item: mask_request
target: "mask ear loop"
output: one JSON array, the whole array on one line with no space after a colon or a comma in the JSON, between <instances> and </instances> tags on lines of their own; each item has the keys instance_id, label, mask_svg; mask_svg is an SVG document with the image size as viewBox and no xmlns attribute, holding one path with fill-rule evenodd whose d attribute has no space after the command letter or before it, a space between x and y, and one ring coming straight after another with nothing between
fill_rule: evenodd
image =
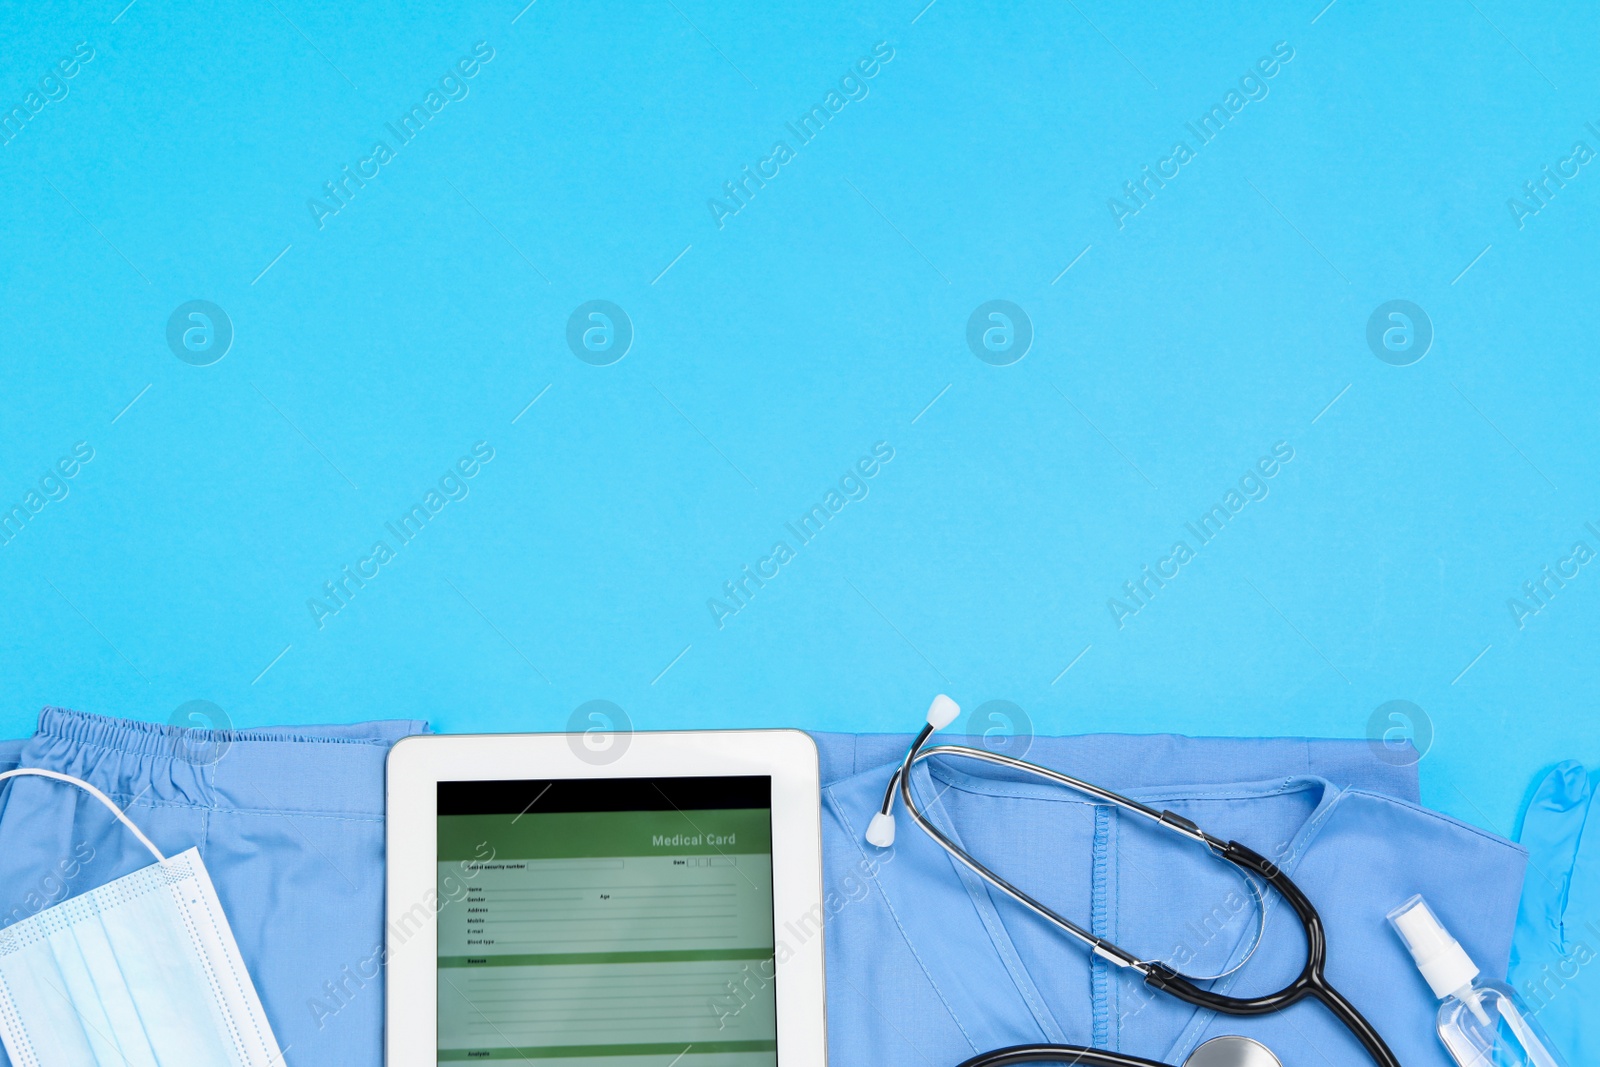
<instances>
[{"instance_id":1,"label":"mask ear loop","mask_svg":"<svg viewBox=\"0 0 1600 1067\"><path fill-rule=\"evenodd\" d=\"M116 818L163 864L167 862L167 858L129 818L119 806L95 786L81 779L55 771L38 768L20 768L0 773L0 781L19 776L36 776L52 779L74 785L86 791L111 811Z\"/></svg>"}]
</instances>

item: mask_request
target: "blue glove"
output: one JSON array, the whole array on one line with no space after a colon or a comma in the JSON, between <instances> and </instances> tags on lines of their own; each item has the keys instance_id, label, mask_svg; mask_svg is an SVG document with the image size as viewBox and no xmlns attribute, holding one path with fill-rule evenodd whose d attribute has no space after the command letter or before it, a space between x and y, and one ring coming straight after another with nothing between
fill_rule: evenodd
<instances>
[{"instance_id":1,"label":"blue glove","mask_svg":"<svg viewBox=\"0 0 1600 1067\"><path fill-rule=\"evenodd\" d=\"M1537 786L1524 821L1519 841L1529 851L1529 863L1518 915L1509 975L1511 984L1530 1007L1557 1051L1575 1065L1600 1064L1600 802L1594 802L1589 776L1581 764L1568 760L1551 771Z\"/></svg>"}]
</instances>

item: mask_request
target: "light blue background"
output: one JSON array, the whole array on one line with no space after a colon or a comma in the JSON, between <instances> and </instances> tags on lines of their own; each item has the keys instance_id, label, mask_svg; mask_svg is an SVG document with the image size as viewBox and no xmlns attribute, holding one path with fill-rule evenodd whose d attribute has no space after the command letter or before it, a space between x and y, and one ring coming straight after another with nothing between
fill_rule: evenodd
<instances>
[{"instance_id":1,"label":"light blue background","mask_svg":"<svg viewBox=\"0 0 1600 1067\"><path fill-rule=\"evenodd\" d=\"M9 509L79 440L96 458L1 551L0 734L23 736L43 703L165 722L186 700L213 700L236 726L416 716L449 731L559 730L586 700L614 700L639 728L783 724L843 730L909 730L933 693L1017 702L1042 734L1103 731L1364 736L1375 708L1399 698L1422 707L1434 734L1421 770L1426 802L1506 834L1535 772L1564 756L1600 763L1594 699L1600 565L1590 565L1519 630L1506 603L1581 538L1598 550L1595 245L1600 169L1591 163L1520 229L1506 203L1600 124L1599 11L1583 5L1347 0L1162 9L1078 0L744 6L705 0L507 3L429 12L361 2L117 0L13 9L0 30L0 102L10 109L80 40L96 57L1 151L0 504ZM1152 602L1119 630L1106 604L1280 440L1295 458ZM496 458L321 630L306 604L480 440ZM895 459L721 630L706 605L880 440ZM306 205L481 40L495 58L322 229ZM1106 204L1283 40L1295 58L1120 231ZM591 298L625 307L638 335L624 360L594 368L565 347L567 315ZM967 315L997 297L1025 307L1037 334L1022 362L994 368L966 349ZM1437 336L1422 362L1395 368L1367 349L1368 315L1396 297L1425 307ZM181 363L164 341L168 315L191 298L225 307L237 338L215 366ZM812 143L798 148L786 129L882 40L895 55ZM782 138L798 155L720 230L706 202Z\"/></svg>"}]
</instances>

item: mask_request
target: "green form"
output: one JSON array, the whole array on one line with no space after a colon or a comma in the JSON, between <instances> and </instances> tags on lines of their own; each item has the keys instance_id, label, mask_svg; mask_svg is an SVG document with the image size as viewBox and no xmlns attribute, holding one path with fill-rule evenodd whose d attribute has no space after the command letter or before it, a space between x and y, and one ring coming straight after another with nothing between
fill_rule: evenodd
<instances>
[{"instance_id":1,"label":"green form","mask_svg":"<svg viewBox=\"0 0 1600 1067\"><path fill-rule=\"evenodd\" d=\"M439 816L438 1061L442 1064L482 1060L572 1067L696 1067L775 1067L776 1043L770 809L748 808L541 812L536 803L524 812Z\"/></svg>"}]
</instances>

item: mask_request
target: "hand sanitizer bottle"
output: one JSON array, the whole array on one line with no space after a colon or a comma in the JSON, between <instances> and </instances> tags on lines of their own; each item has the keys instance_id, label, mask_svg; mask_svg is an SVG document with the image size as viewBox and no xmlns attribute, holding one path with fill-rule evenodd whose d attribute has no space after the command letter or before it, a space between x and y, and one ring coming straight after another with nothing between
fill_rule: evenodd
<instances>
[{"instance_id":1,"label":"hand sanitizer bottle","mask_svg":"<svg viewBox=\"0 0 1600 1067\"><path fill-rule=\"evenodd\" d=\"M1481 977L1479 969L1419 896L1414 896L1387 916L1436 996L1442 1001L1436 1024L1442 1041L1460 1067L1566 1067L1529 1011L1508 985Z\"/></svg>"}]
</instances>

